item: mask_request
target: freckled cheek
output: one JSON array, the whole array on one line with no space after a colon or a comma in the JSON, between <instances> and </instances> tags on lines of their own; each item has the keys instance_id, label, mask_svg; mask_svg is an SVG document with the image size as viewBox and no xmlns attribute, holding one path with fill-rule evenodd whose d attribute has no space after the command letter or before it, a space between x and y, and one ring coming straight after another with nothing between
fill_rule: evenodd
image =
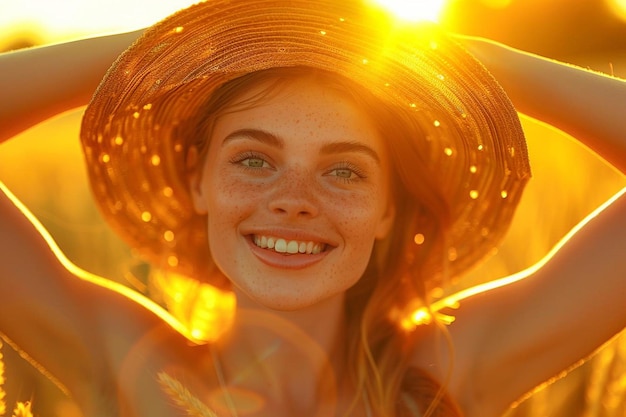
<instances>
[{"instance_id":1,"label":"freckled cheek","mask_svg":"<svg viewBox=\"0 0 626 417\"><path fill-rule=\"evenodd\" d=\"M335 198L331 214L335 219L337 224L343 229L346 236L352 236L358 239L365 239L364 243L373 238L378 222L382 216L382 212L379 208L379 201L380 195L376 192L353 194L340 198Z\"/></svg>"},{"instance_id":2,"label":"freckled cheek","mask_svg":"<svg viewBox=\"0 0 626 417\"><path fill-rule=\"evenodd\" d=\"M262 185L258 184L252 184L234 179L231 174L227 175L216 171L215 181L209 186L210 190L209 217L213 216L213 223L228 223L234 221L242 220L259 206L260 202Z\"/></svg>"}]
</instances>

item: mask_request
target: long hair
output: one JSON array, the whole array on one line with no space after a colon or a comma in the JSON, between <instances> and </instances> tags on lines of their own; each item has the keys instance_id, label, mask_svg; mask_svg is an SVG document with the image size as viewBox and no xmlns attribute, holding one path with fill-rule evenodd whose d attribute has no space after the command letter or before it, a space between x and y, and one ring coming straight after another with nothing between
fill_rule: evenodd
<instances>
[{"instance_id":1,"label":"long hair","mask_svg":"<svg viewBox=\"0 0 626 417\"><path fill-rule=\"evenodd\" d=\"M396 416L404 378L411 363L418 336L413 332L402 330L398 316L417 300L427 305L427 280L421 267L428 258L443 254L445 235L449 222L449 210L431 178L416 141L426 140L424 131L414 120L407 109L393 107L382 102L362 86L331 73L302 67L269 69L244 75L221 86L198 111L196 118L187 122L182 133L192 138L202 161L208 147L208 141L217 120L225 114L253 107L276 94L291 81L303 78L335 92L352 101L368 115L386 144L390 158L391 176L391 194L395 204L395 221L391 231L386 238L375 243L371 258L361 279L346 293L345 311L347 329L345 351L349 379L359 393L354 404L364 395L375 415ZM242 103L239 96L261 85L265 86L258 94ZM425 236L424 241L415 242L415 235Z\"/></svg>"}]
</instances>

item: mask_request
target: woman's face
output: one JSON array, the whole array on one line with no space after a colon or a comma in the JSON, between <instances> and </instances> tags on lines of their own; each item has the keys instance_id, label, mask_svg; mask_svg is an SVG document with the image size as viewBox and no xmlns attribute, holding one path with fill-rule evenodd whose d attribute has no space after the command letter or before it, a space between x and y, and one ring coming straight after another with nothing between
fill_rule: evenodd
<instances>
[{"instance_id":1,"label":"woman's face","mask_svg":"<svg viewBox=\"0 0 626 417\"><path fill-rule=\"evenodd\" d=\"M208 214L208 233L211 256L238 291L266 307L279 310L298 310L340 295L358 281L367 266L375 239L384 237L390 229L394 211L390 201L389 171L387 155L381 138L363 112L351 101L334 92L306 81L296 81L252 107L223 115L216 121L203 167L192 181L192 193L197 212ZM260 93L252 90L242 100Z\"/></svg>"}]
</instances>

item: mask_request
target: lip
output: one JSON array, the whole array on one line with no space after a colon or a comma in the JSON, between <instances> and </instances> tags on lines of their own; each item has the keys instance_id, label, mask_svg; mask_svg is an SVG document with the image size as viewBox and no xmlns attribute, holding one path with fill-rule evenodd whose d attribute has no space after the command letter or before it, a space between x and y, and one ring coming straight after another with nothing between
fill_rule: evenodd
<instances>
[{"instance_id":1,"label":"lip","mask_svg":"<svg viewBox=\"0 0 626 417\"><path fill-rule=\"evenodd\" d=\"M249 233L245 235L245 239L251 251L260 261L269 266L275 268L296 270L310 267L324 259L334 248L335 246L311 234L291 231L289 232L270 232L264 231L257 233ZM257 235L266 235L279 236L284 239L292 240L309 241L324 243L327 246L325 250L316 254L303 254L299 253L293 254L279 253L273 250L264 249L258 246L254 242L254 236Z\"/></svg>"}]
</instances>

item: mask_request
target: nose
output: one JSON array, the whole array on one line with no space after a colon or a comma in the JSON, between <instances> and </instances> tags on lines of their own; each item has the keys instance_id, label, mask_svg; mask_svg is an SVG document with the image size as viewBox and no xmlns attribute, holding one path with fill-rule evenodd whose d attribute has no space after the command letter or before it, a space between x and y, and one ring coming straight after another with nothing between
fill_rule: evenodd
<instances>
[{"instance_id":1,"label":"nose","mask_svg":"<svg viewBox=\"0 0 626 417\"><path fill-rule=\"evenodd\" d=\"M311 218L319 215L319 190L313 175L305 170L299 169L294 169L284 173L275 181L273 193L269 197L268 206L271 212L291 218Z\"/></svg>"}]
</instances>

